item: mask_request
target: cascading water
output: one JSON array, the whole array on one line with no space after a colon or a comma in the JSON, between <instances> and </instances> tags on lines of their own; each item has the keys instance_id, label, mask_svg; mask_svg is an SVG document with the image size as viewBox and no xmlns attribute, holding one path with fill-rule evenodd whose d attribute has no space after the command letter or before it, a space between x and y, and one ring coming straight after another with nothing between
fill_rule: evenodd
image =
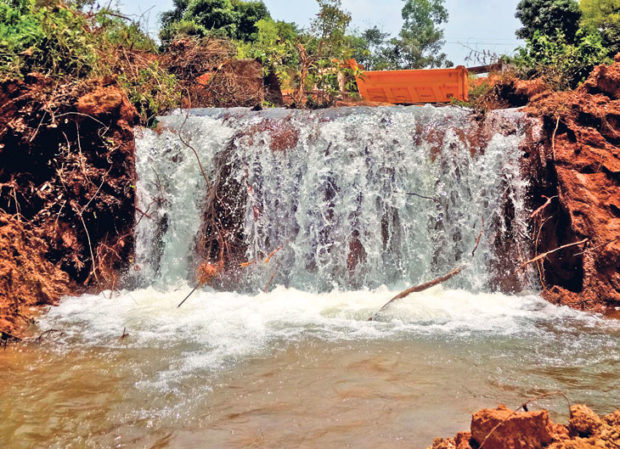
<instances>
[{"instance_id":1,"label":"cascading water","mask_svg":"<svg viewBox=\"0 0 620 449\"><path fill-rule=\"evenodd\" d=\"M242 258L249 262L269 259L269 264L257 263L240 271L236 287L262 288L271 276L272 283L313 291L325 291L333 288L370 287L419 282L454 269L458 263L468 262L471 266L454 285L473 291L496 288L497 278L505 275L497 243L509 239L517 256L528 256L526 194L527 182L521 178L519 144L525 136L525 121L520 113L500 112L505 132L473 143L471 137L483 131L469 111L453 107L439 108L430 107L356 108L314 112L274 110L257 113L240 110L199 110L162 118L164 132L147 131L138 142L138 170L139 224L137 230L137 266L143 270L142 284L150 284L154 278L164 283L190 279L207 196L206 183L192 150L196 150L212 184L225 186L225 195L211 195L212 200L231 210L239 229L210 227L211 233L241 234ZM471 253L482 230L476 257L470 261ZM509 220L504 216L507 207L513 212Z\"/></svg>"},{"instance_id":2,"label":"cascading water","mask_svg":"<svg viewBox=\"0 0 620 449\"><path fill-rule=\"evenodd\" d=\"M137 133L138 198L135 260L122 290L66 299L39 320L41 339L0 353L0 448L145 447L172 448L426 448L434 437L467 429L470 411L502 402L514 407L541 393L562 390L575 402L586 402L602 414L617 408L620 325L601 317L551 305L532 292L531 274L513 269L528 256L526 182L520 175L521 144L529 124L521 112L495 111L480 122L471 111L450 107L398 107L297 111L199 110L162 117L159 131L143 130ZM400 300L371 322L367 319L403 287L428 280L464 264L469 267L449 282ZM196 267L205 259L226 269L213 287L203 286L179 309L176 304L194 288ZM567 413L563 397L540 404L563 416Z\"/></svg>"}]
</instances>

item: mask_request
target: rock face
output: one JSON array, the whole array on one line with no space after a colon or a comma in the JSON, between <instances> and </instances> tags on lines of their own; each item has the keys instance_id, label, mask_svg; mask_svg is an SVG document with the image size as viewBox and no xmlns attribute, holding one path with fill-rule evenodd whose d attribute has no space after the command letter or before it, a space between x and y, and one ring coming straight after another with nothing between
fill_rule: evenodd
<instances>
[{"instance_id":1,"label":"rock face","mask_svg":"<svg viewBox=\"0 0 620 449\"><path fill-rule=\"evenodd\" d=\"M23 81L9 81L0 85L0 198L0 331L8 335L18 333L32 314L31 306L55 303L64 294L90 288L114 287L119 272L131 261L133 241L135 183L133 126L137 123L137 112L113 80L98 80L77 85L60 85L44 76L32 74Z\"/></svg>"},{"instance_id":2,"label":"rock face","mask_svg":"<svg viewBox=\"0 0 620 449\"><path fill-rule=\"evenodd\" d=\"M0 330L6 338L28 323L28 311L30 307L47 304L53 304L62 295L67 293L71 284L68 274L45 258L45 249L49 248L45 240L39 236L30 226L14 216L0 212Z\"/></svg>"},{"instance_id":3,"label":"rock face","mask_svg":"<svg viewBox=\"0 0 620 449\"><path fill-rule=\"evenodd\" d=\"M542 254L586 239L584 244L571 246L548 255L538 267L545 290L544 295L551 302L569 305L576 308L602 311L606 308L620 305L620 102L619 96L620 76L620 62L612 65L597 67L587 81L575 91L541 95L526 108L529 113L544 118L546 139L528 155L534 188L532 193L535 208L549 202L533 220L533 232L537 243L536 252Z\"/></svg>"},{"instance_id":4,"label":"rock face","mask_svg":"<svg viewBox=\"0 0 620 449\"><path fill-rule=\"evenodd\" d=\"M555 449L582 449L591 448L608 449L617 448L620 443L620 409L602 418L584 405L573 405L570 409L571 414L568 427L554 423L549 419L547 410L527 412L516 412L501 405L495 409L484 409L477 412L472 416L471 433L461 432L454 438L436 438L428 449L540 449L544 448Z\"/></svg>"},{"instance_id":5,"label":"rock face","mask_svg":"<svg viewBox=\"0 0 620 449\"><path fill-rule=\"evenodd\" d=\"M488 449L540 449L552 442L554 431L550 423L547 410L516 413L502 405L495 409L485 409L473 414L471 425L472 438L480 444L485 443L484 447Z\"/></svg>"}]
</instances>

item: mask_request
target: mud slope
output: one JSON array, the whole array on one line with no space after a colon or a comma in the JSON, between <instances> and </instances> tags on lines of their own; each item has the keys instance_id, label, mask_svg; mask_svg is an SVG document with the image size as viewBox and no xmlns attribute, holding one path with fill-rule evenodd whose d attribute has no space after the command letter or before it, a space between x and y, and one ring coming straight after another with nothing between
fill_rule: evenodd
<instances>
[{"instance_id":1,"label":"mud slope","mask_svg":"<svg viewBox=\"0 0 620 449\"><path fill-rule=\"evenodd\" d=\"M110 287L115 284L118 272L130 261L133 242L135 180L133 126L137 119L136 111L112 80L93 81L79 85L61 84L39 75L29 75L25 80L6 82L0 86L0 233L2 240L0 254L0 330L4 339L19 332L32 314L31 305L54 304L62 294L92 288Z\"/></svg>"},{"instance_id":2,"label":"mud slope","mask_svg":"<svg viewBox=\"0 0 620 449\"><path fill-rule=\"evenodd\" d=\"M526 110L531 114L544 117L546 141L530 155L530 168L534 186L533 197L539 207L533 218L533 230L537 254L543 254L566 245L576 244L549 254L539 266L541 280L545 288L544 295L551 302L565 304L580 309L601 310L620 305L620 148L620 61L610 66L598 66L585 83L573 92L545 93L533 98Z\"/></svg>"}]
</instances>

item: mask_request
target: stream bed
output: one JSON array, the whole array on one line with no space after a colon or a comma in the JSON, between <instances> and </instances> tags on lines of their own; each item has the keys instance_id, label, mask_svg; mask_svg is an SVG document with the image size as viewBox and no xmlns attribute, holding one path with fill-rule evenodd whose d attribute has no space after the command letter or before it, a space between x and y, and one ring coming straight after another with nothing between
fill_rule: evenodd
<instances>
[{"instance_id":1,"label":"stream bed","mask_svg":"<svg viewBox=\"0 0 620 449\"><path fill-rule=\"evenodd\" d=\"M196 294L179 310L176 305L190 287L178 286L164 292L149 288L119 293L69 298L42 318L34 335L54 328L38 341L11 346L0 352L0 448L426 448L434 438L468 429L471 412L503 402L512 408L544 392L562 390L572 401L586 403L599 413L609 413L620 405L620 327L619 322L550 305L536 296L508 296L437 287L404 299L369 323L368 319L394 292L386 288L317 294L279 287L267 294L214 293L208 288ZM536 403L550 409L555 420L566 421L567 405L560 396Z\"/></svg>"}]
</instances>

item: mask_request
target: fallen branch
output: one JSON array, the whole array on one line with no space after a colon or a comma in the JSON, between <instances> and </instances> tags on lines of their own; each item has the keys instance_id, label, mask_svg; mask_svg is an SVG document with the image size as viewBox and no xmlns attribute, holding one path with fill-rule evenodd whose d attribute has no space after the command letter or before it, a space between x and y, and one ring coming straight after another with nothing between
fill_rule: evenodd
<instances>
[{"instance_id":1,"label":"fallen branch","mask_svg":"<svg viewBox=\"0 0 620 449\"><path fill-rule=\"evenodd\" d=\"M394 297L380 308L378 312L367 321L372 321L376 315L385 310L389 305L398 300L406 297L413 293L421 292L441 283L445 282L457 275L466 268L470 264L463 264L449 273L433 280L410 288L403 291ZM471 254L472 258L473 259L481 241L482 236L484 232L484 227L485 221L482 217L480 231L476 239L474 247Z\"/></svg>"},{"instance_id":2,"label":"fallen branch","mask_svg":"<svg viewBox=\"0 0 620 449\"><path fill-rule=\"evenodd\" d=\"M619 238L612 239L605 242L594 247L588 248L588 250L592 251L606 246L619 240L620 240L620 236ZM585 250L581 252L575 254L576 256L581 255L583 255L587 250Z\"/></svg>"},{"instance_id":3,"label":"fallen branch","mask_svg":"<svg viewBox=\"0 0 620 449\"><path fill-rule=\"evenodd\" d=\"M586 239L576 242L564 245L553 250L544 253L537 256L536 257L521 264L520 267L522 269L530 264L546 258L549 255L564 249L571 247L580 245L585 243L590 239Z\"/></svg>"},{"instance_id":4,"label":"fallen branch","mask_svg":"<svg viewBox=\"0 0 620 449\"><path fill-rule=\"evenodd\" d=\"M479 234L476 239L475 245L473 249L471 254L472 258L475 256L475 253L478 248L481 241L482 236L484 231L484 218L482 218L481 225L481 229Z\"/></svg>"},{"instance_id":5,"label":"fallen branch","mask_svg":"<svg viewBox=\"0 0 620 449\"><path fill-rule=\"evenodd\" d=\"M35 341L39 344L42 340L44 336L50 335L54 333L58 333L62 335L66 334L62 331L57 329L50 329L43 332L37 337Z\"/></svg>"},{"instance_id":6,"label":"fallen branch","mask_svg":"<svg viewBox=\"0 0 620 449\"><path fill-rule=\"evenodd\" d=\"M280 264L278 263L272 274L270 278L263 289L264 293L267 293L273 281L279 270L280 266Z\"/></svg>"},{"instance_id":7,"label":"fallen branch","mask_svg":"<svg viewBox=\"0 0 620 449\"><path fill-rule=\"evenodd\" d=\"M177 308L180 308L190 297L201 285L199 284L191 290L189 294L178 304Z\"/></svg>"},{"instance_id":8,"label":"fallen branch","mask_svg":"<svg viewBox=\"0 0 620 449\"><path fill-rule=\"evenodd\" d=\"M560 116L558 115L553 133L552 134L552 155L554 162L555 160L555 140L557 132L559 127L560 121Z\"/></svg>"},{"instance_id":9,"label":"fallen branch","mask_svg":"<svg viewBox=\"0 0 620 449\"><path fill-rule=\"evenodd\" d=\"M466 264L459 267L447 274L425 283L409 288L403 291L394 297L384 305L380 308L377 314L383 311L390 305L394 302L398 300L406 297L413 293L421 292L446 281L452 278L458 274L465 269L468 265ZM374 317L370 317L369 321L372 321Z\"/></svg>"},{"instance_id":10,"label":"fallen branch","mask_svg":"<svg viewBox=\"0 0 620 449\"><path fill-rule=\"evenodd\" d=\"M407 195L410 196L415 196L424 199L431 200L436 202L440 201L436 198L423 195L413 192L408 192Z\"/></svg>"},{"instance_id":11,"label":"fallen branch","mask_svg":"<svg viewBox=\"0 0 620 449\"><path fill-rule=\"evenodd\" d=\"M192 151L196 159L206 184L208 190L211 191L211 183L208 178L205 170L203 166L198 152L187 140L183 138L183 130L188 120L190 115L191 103L191 98L192 97L188 96L190 103L189 107L186 112L185 117L178 131L178 135L180 142Z\"/></svg>"}]
</instances>

